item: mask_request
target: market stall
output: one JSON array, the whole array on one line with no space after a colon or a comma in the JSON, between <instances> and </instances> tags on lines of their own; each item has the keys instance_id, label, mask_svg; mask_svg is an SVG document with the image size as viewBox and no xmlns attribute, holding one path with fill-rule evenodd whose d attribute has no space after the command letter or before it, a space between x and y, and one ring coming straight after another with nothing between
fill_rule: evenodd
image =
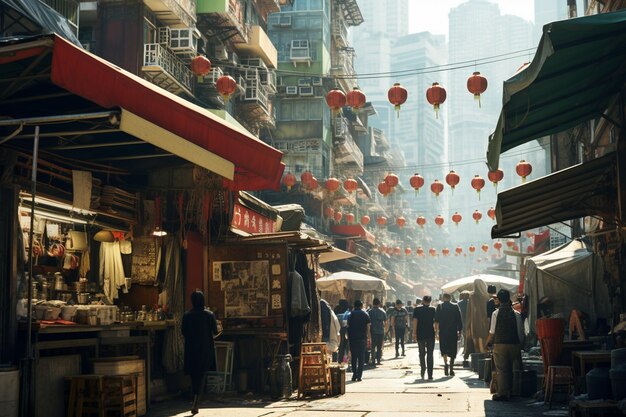
<instances>
[{"instance_id":1,"label":"market stall","mask_svg":"<svg viewBox=\"0 0 626 417\"><path fill-rule=\"evenodd\" d=\"M349 271L340 271L316 280L316 286L322 294L322 298L326 300L332 305L337 305L340 299L344 299L353 301L359 299L365 304L371 304L374 297L383 297L386 291L389 287L382 279L360 273Z\"/></svg>"}]
</instances>

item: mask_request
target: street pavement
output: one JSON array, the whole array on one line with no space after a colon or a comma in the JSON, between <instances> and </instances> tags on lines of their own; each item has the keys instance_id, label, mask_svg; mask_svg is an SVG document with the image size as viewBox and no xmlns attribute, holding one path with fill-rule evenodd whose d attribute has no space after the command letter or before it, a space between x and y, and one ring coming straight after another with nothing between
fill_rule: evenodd
<instances>
[{"instance_id":1,"label":"street pavement","mask_svg":"<svg viewBox=\"0 0 626 417\"><path fill-rule=\"evenodd\" d=\"M424 417L464 416L468 417L487 416L521 417L526 416L568 416L565 404L554 404L551 410L541 402L528 398L515 398L509 402L492 402L488 386L469 370L458 367L455 377L444 377L443 362L436 348L434 380L422 380L420 376L419 359L417 344L409 344L406 351L407 357L396 358L391 346L385 349L382 365L365 369L362 382L350 382L351 374L347 372L346 393L342 396L298 399L295 394L288 400L273 401L266 397L244 394L219 396L214 394L202 403L198 416L261 417L305 417L328 416L355 417L405 417L417 415ZM152 405L147 417L191 416L189 400L175 400Z\"/></svg>"}]
</instances>

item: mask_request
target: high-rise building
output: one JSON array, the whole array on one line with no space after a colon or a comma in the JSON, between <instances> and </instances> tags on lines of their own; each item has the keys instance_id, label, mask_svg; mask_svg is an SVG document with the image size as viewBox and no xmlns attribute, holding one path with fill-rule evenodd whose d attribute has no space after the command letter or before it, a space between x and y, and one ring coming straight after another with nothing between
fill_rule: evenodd
<instances>
[{"instance_id":1,"label":"high-rise building","mask_svg":"<svg viewBox=\"0 0 626 417\"><path fill-rule=\"evenodd\" d=\"M364 17L366 24L353 31L354 37L359 37L364 34L383 34L387 37L394 39L408 34L408 20L409 0L389 0L385 1L375 0L360 0L359 5Z\"/></svg>"}]
</instances>

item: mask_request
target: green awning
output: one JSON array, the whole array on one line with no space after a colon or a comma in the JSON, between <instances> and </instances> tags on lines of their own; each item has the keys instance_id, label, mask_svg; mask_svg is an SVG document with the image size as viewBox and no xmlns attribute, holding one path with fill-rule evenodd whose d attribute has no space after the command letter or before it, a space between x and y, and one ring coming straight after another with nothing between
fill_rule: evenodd
<instances>
[{"instance_id":1,"label":"green awning","mask_svg":"<svg viewBox=\"0 0 626 417\"><path fill-rule=\"evenodd\" d=\"M602 114L624 85L626 78L626 10L555 22L545 25L538 49L530 65L505 82L503 88L503 107L494 133L490 136L487 156L489 168L494 171L498 166L500 154L536 138L563 131Z\"/></svg>"},{"instance_id":2,"label":"green awning","mask_svg":"<svg viewBox=\"0 0 626 417\"><path fill-rule=\"evenodd\" d=\"M597 216L610 220L614 213L615 185L612 181L615 177L616 156L614 152L604 156L557 172L499 193L496 208L496 223L491 232L492 238L497 238L543 226L586 216Z\"/></svg>"}]
</instances>

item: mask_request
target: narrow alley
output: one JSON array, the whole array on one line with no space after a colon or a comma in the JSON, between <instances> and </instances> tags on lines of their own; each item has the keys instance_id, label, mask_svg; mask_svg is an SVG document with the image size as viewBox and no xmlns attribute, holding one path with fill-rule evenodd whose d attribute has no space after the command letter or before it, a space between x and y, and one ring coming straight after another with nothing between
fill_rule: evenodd
<instances>
[{"instance_id":1,"label":"narrow alley","mask_svg":"<svg viewBox=\"0 0 626 417\"><path fill-rule=\"evenodd\" d=\"M516 398L510 402L492 402L488 386L471 370L458 368L454 377L444 377L443 362L436 346L434 380L421 380L419 373L419 358L417 344L407 344L406 357L394 358L393 348L387 348L381 365L375 368L366 368L361 382L351 382L351 373L347 373L346 394L334 397L296 399L295 392L291 399L273 402L268 398L242 394L216 397L206 397L200 408L199 416L274 417L313 417L339 414L343 417L401 417L418 415L422 417L441 416L462 416L466 417L491 416L568 416L567 408L562 404L555 404L551 410L545 405L530 398ZM175 417L190 416L189 401L177 400L153 405L147 417Z\"/></svg>"}]
</instances>

